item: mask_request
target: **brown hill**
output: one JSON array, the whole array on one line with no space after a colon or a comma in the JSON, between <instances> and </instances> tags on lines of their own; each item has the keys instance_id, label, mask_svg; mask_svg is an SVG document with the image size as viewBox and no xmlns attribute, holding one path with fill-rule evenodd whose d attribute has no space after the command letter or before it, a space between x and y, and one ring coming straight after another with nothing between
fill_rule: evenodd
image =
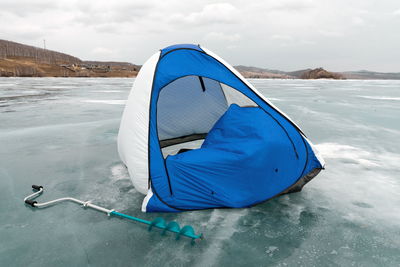
<instances>
[{"instance_id":1,"label":"brown hill","mask_svg":"<svg viewBox=\"0 0 400 267\"><path fill-rule=\"evenodd\" d=\"M234 67L245 77L248 78L272 78L295 79L318 79L322 78L335 79L344 79L344 77L340 74L327 71L322 68L312 69L306 69L289 72L259 68L255 67L238 65Z\"/></svg>"},{"instance_id":2,"label":"brown hill","mask_svg":"<svg viewBox=\"0 0 400 267\"><path fill-rule=\"evenodd\" d=\"M282 79L295 78L281 71L273 70L266 69L249 66L238 65L233 67L240 72L244 77L249 78L280 78Z\"/></svg>"},{"instance_id":3,"label":"brown hill","mask_svg":"<svg viewBox=\"0 0 400 267\"><path fill-rule=\"evenodd\" d=\"M50 50L35 47L14 42L4 40L0 40L0 58L4 59L5 58L28 58L33 59L37 62L51 64L58 64L67 63L71 64L75 63L80 63L81 61L80 59L66 54Z\"/></svg>"},{"instance_id":4,"label":"brown hill","mask_svg":"<svg viewBox=\"0 0 400 267\"><path fill-rule=\"evenodd\" d=\"M303 79L323 79L321 78L328 79L344 79L343 75L340 74L327 71L325 69L321 68L317 68L312 70L306 71L300 75L300 78Z\"/></svg>"},{"instance_id":5,"label":"brown hill","mask_svg":"<svg viewBox=\"0 0 400 267\"><path fill-rule=\"evenodd\" d=\"M100 77L135 77L141 67L130 63L122 62L81 61L81 59L62 53L8 41L0 40L0 76L11 77Z\"/></svg>"}]
</instances>

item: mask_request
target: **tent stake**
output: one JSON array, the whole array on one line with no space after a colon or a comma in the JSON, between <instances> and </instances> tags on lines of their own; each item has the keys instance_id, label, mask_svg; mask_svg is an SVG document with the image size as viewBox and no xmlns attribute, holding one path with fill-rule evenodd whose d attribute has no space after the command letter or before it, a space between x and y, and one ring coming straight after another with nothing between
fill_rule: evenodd
<instances>
[{"instance_id":1,"label":"tent stake","mask_svg":"<svg viewBox=\"0 0 400 267\"><path fill-rule=\"evenodd\" d=\"M36 191L32 194L24 198L24 202L30 206L38 208L42 208L57 204L61 202L70 201L82 205L83 207L87 207L106 213L109 217L111 215L127 219L145 224L149 226L148 230L151 231L153 227L163 230L161 234L164 235L167 231L172 232L176 234L176 241L181 237L179 236L184 236L192 239L192 244L194 244L195 240L203 239L203 234L196 235L192 226L187 225L181 228L177 222L173 221L167 224L164 219L159 217L151 221L146 220L142 219L118 212L112 209L107 209L91 203L90 201L84 201L70 197L66 197L53 200L46 202L39 203L32 199L34 199L42 194L44 190L42 186L32 185L32 189Z\"/></svg>"}]
</instances>

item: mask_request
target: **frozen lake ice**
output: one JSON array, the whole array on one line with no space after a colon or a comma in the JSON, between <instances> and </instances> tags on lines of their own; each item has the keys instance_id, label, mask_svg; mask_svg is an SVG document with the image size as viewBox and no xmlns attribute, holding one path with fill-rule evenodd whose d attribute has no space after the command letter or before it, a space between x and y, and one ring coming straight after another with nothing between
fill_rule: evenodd
<instances>
[{"instance_id":1,"label":"frozen lake ice","mask_svg":"<svg viewBox=\"0 0 400 267\"><path fill-rule=\"evenodd\" d=\"M143 214L140 210L143 195L136 192L117 154L116 139L121 116L133 79L39 78L0 78L0 232L0 266L180 266L184 265L205 266L337 266L400 266L400 81L316 80L250 80L258 89L297 123L318 148L326 161L326 168L299 193L282 196L248 209L224 209L197 211L174 214ZM25 206L22 199L31 192L32 183L45 186L45 193L37 200L42 201L65 196L71 196L149 220L161 215L168 221L175 220L182 224L192 224L197 231L205 233L205 240L194 246L186 239L175 241L172 235L161 236L155 231L148 233L145 226L105 215L93 210L86 210L75 204L67 203L40 210Z\"/></svg>"}]
</instances>

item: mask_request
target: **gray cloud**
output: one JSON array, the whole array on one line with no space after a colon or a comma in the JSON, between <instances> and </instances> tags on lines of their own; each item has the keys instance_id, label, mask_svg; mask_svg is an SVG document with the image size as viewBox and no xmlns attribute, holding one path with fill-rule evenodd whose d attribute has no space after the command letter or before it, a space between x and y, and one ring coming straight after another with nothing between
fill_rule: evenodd
<instances>
[{"instance_id":1,"label":"gray cloud","mask_svg":"<svg viewBox=\"0 0 400 267\"><path fill-rule=\"evenodd\" d=\"M0 38L40 46L45 38L49 48L72 54L84 59L113 60L121 60L142 64L152 53L165 46L176 43L199 43L219 54L233 64L245 64L287 70L322 66L332 70L371 69L385 71L400 71L399 63L400 57L400 36L396 33L400 27L400 4L395 0L380 1L374 0L333 1L325 0L260 0L248 1L240 0L215 2L211 0L199 1L187 1L169 0L165 1L145 0L94 1L64 0L59 1L45 0L2 0L0 11Z\"/></svg>"},{"instance_id":2,"label":"gray cloud","mask_svg":"<svg viewBox=\"0 0 400 267\"><path fill-rule=\"evenodd\" d=\"M78 10L74 20L81 23L85 25L114 24L129 22L134 22L146 16L151 10L152 6L146 2L142 3L132 2L117 1L111 5L110 1L96 1L96 5L93 5L88 2L79 2L77 6Z\"/></svg>"},{"instance_id":3,"label":"gray cloud","mask_svg":"<svg viewBox=\"0 0 400 267\"><path fill-rule=\"evenodd\" d=\"M0 13L10 13L16 16L22 17L26 17L32 14L38 13L42 13L49 10L55 10L63 7L56 1L46 0L39 0L35 1L25 0L17 0L19 1L11 0L2 0L0 4Z\"/></svg>"},{"instance_id":4,"label":"gray cloud","mask_svg":"<svg viewBox=\"0 0 400 267\"><path fill-rule=\"evenodd\" d=\"M190 12L185 14L183 13L172 13L170 20L173 23L181 24L185 26L190 25L207 26L211 24L233 24L238 22L241 18L239 9L233 5L229 3L212 3L204 6L200 11Z\"/></svg>"},{"instance_id":5,"label":"gray cloud","mask_svg":"<svg viewBox=\"0 0 400 267\"><path fill-rule=\"evenodd\" d=\"M287 11L296 12L300 12L304 10L310 9L315 7L314 1L312 0L304 0L300 1L296 0L282 0L280 1L268 1L264 2L265 8L267 9L274 10Z\"/></svg>"}]
</instances>

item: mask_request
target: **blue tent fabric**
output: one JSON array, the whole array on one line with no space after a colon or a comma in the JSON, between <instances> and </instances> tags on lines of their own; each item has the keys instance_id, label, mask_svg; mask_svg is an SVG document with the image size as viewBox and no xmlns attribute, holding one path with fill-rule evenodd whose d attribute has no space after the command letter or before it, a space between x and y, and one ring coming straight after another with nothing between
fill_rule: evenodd
<instances>
[{"instance_id":1,"label":"blue tent fabric","mask_svg":"<svg viewBox=\"0 0 400 267\"><path fill-rule=\"evenodd\" d=\"M149 139L149 172L151 188L154 194L148 202L146 211L167 211L165 212L222 207L240 207L252 205L269 198L286 188L315 168L321 167L312 150L298 128L286 118L257 95L238 77L219 61L204 52L198 46L188 45L181 45L163 49L155 71L150 104ZM192 75L202 77L220 82L234 88L257 104L259 108L241 108L233 104L209 133L201 149L167 157L166 161L162 154L157 128L157 106L161 90L168 85L178 79ZM248 125L245 121L252 121L254 125ZM278 176L280 183L274 184ZM229 138L225 139L223 134L228 134ZM261 124L263 127L253 127ZM265 150L259 150L263 145ZM253 166L249 163L258 163ZM271 155L274 150L275 156Z\"/></svg>"},{"instance_id":2,"label":"blue tent fabric","mask_svg":"<svg viewBox=\"0 0 400 267\"><path fill-rule=\"evenodd\" d=\"M161 57L170 52L174 50L181 49L191 49L199 51L203 51L198 45L190 44L178 44L176 45L172 45L167 47L163 49L162 49L161 53Z\"/></svg>"},{"instance_id":3,"label":"blue tent fabric","mask_svg":"<svg viewBox=\"0 0 400 267\"><path fill-rule=\"evenodd\" d=\"M228 207L237 208L250 206L275 196L292 185L300 178L307 164L305 156L297 158L290 141L278 124L259 107L240 107L233 104L217 122L208 134L201 148L167 157L166 162L172 195L167 201L170 205L180 209L198 209L222 207ZM152 198L147 207L149 211L157 211L161 203L159 199ZM320 163L315 160L309 162L308 170L321 167Z\"/></svg>"}]
</instances>

